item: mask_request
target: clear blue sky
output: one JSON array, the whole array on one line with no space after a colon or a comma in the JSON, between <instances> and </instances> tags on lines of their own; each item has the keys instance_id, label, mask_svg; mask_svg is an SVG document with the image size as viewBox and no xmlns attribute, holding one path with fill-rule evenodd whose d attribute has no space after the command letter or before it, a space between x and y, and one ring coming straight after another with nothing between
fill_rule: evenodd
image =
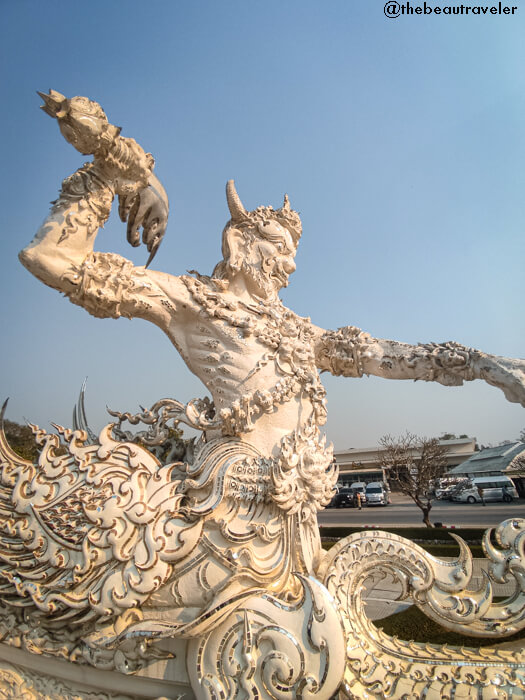
<instances>
[{"instance_id":1,"label":"clear blue sky","mask_svg":"<svg viewBox=\"0 0 525 700\"><path fill-rule=\"evenodd\" d=\"M384 17L382 0L264 0L61 1L4 0L0 3L3 153L1 274L2 332L1 395L11 397L8 417L49 426L50 420L67 425L83 378L88 375L87 410L95 429L106 423L105 406L133 411L167 395L184 400L206 393L159 330L142 321L96 320L32 278L17 261L17 252L29 241L56 196L61 180L82 164L82 157L64 142L52 120L40 111L36 90L56 89L68 96L86 95L100 102L111 120L157 157L157 172L170 197L172 211L168 231L153 267L178 274L193 268L208 274L220 255L220 232L228 217L224 193L226 180L233 177L246 206L280 205L285 191L302 217L304 230L292 283L282 296L289 306L325 328L356 324L376 336L411 342L455 340L497 355L524 356L525 92L525 2L517 0L515 15ZM523 407L507 403L500 391L477 382L458 388L364 378L359 380L327 377L330 416L326 432L337 448L374 445L382 434L410 431L429 436L447 431L475 436L484 444L516 437L525 424ZM143 265L148 253L128 247L123 227L115 214L99 237L98 249L116 251Z\"/></svg>"}]
</instances>

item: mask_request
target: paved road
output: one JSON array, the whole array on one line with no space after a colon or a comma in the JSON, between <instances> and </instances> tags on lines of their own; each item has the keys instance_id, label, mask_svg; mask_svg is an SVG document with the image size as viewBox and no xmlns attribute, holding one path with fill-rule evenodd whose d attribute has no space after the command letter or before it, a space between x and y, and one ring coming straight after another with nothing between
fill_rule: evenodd
<instances>
[{"instance_id":1,"label":"paved road","mask_svg":"<svg viewBox=\"0 0 525 700\"><path fill-rule=\"evenodd\" d=\"M422 525L422 511L407 497L394 493L392 497L392 504L386 507L377 506L371 507L363 507L361 511L356 508L333 508L322 511L318 516L319 525L384 526L415 526ZM434 501L430 516L431 522L440 522L448 526L462 526L487 527L494 526L506 519L516 517L525 518L525 500L519 499L509 504L496 502L485 504L466 504L452 503L448 501Z\"/></svg>"}]
</instances>

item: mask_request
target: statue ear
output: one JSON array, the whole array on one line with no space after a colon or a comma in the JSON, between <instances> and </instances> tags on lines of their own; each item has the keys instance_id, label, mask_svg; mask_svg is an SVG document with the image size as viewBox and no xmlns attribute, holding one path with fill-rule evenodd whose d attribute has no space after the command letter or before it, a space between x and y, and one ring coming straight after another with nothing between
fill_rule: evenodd
<instances>
[{"instance_id":1,"label":"statue ear","mask_svg":"<svg viewBox=\"0 0 525 700\"><path fill-rule=\"evenodd\" d=\"M223 250L224 259L233 271L238 271L241 269L243 261L247 258L247 243L246 234L239 229L234 227L229 227L225 234L225 250Z\"/></svg>"}]
</instances>

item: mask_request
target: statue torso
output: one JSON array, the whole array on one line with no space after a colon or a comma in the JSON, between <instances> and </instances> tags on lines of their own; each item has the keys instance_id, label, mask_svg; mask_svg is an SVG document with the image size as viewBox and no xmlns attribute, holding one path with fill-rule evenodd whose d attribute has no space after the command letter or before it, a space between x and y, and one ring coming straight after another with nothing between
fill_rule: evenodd
<instances>
[{"instance_id":1,"label":"statue torso","mask_svg":"<svg viewBox=\"0 0 525 700\"><path fill-rule=\"evenodd\" d=\"M263 451L273 451L283 436L309 423L322 424L325 419L325 392L316 369L313 347L314 334L309 319L302 318L285 308L278 299L270 303L259 301L247 304L218 289L215 283L208 278L181 277L187 291L187 302L181 312L175 315L168 333L191 371L203 382L211 394L216 411L223 421L223 433L247 438L251 442L262 442L268 447Z\"/></svg>"}]
</instances>

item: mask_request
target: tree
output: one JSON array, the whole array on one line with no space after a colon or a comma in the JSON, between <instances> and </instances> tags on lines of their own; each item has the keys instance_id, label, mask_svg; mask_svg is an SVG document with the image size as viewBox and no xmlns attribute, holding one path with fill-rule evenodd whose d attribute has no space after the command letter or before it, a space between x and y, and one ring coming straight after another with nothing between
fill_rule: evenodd
<instances>
[{"instance_id":1,"label":"tree","mask_svg":"<svg viewBox=\"0 0 525 700\"><path fill-rule=\"evenodd\" d=\"M466 434L463 434L457 435L453 433L448 433L444 432L439 438L439 440L445 440L462 439L466 439L470 437Z\"/></svg>"},{"instance_id":2,"label":"tree","mask_svg":"<svg viewBox=\"0 0 525 700\"><path fill-rule=\"evenodd\" d=\"M525 478L525 450L515 456L507 467L506 472L508 476L521 478Z\"/></svg>"},{"instance_id":3,"label":"tree","mask_svg":"<svg viewBox=\"0 0 525 700\"><path fill-rule=\"evenodd\" d=\"M38 457L38 449L33 432L28 425L21 425L12 421L4 419L3 424L3 428L5 436L12 450L25 459L34 462Z\"/></svg>"},{"instance_id":4,"label":"tree","mask_svg":"<svg viewBox=\"0 0 525 700\"><path fill-rule=\"evenodd\" d=\"M442 474L447 464L446 458L447 447L440 444L438 439L422 438L407 432L398 438L387 435L383 436L379 441L383 450L379 455L381 466L386 469L391 480L396 482L398 487L402 493L410 497L423 513L423 521L427 527L433 527L429 517L433 499L435 482Z\"/></svg>"}]
</instances>

